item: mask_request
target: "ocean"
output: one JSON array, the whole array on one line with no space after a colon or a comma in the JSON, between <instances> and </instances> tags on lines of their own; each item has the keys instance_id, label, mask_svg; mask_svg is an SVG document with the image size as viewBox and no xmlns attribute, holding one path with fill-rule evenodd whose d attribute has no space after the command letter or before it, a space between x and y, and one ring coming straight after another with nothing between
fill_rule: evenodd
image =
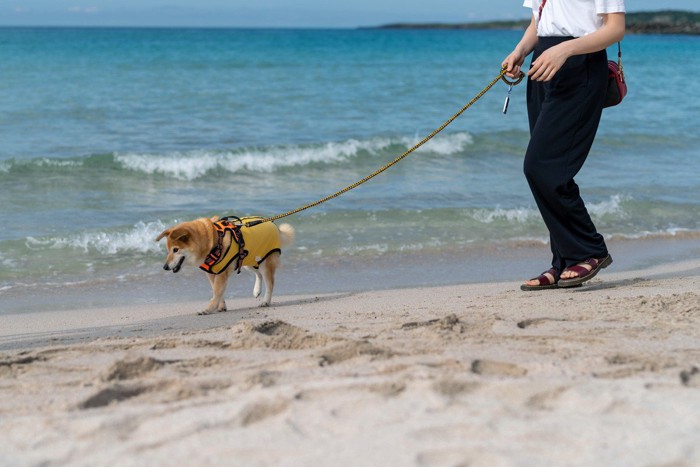
<instances>
[{"instance_id":1,"label":"ocean","mask_svg":"<svg viewBox=\"0 0 700 467\"><path fill-rule=\"evenodd\" d=\"M177 222L210 215L276 215L317 200L352 183L386 164L439 126L498 75L501 62L522 35L517 31L181 29L77 28L0 28L0 255L0 311L55 306L56 297L73 290L69 303L74 307L83 291L120 286L147 301L153 287L172 293L188 280L161 271L165 247L153 241L160 231ZM339 198L283 220L297 228L297 243L282 255L292 278L280 289L287 293L359 289L385 283L403 286L429 281L420 272L435 259L545 245L547 235L522 174L522 159L528 139L524 84L514 87L508 115L501 112L508 87L500 82L468 111L424 147L378 177ZM592 153L577 180L599 231L622 246L649 239L700 239L700 135L693 77L700 74L700 37L630 35L621 44L630 93L619 107L606 109ZM464 264L465 276L456 262L448 275L455 280L474 280L493 275ZM361 270L364 262L386 264L381 276L411 277L387 282ZM550 257L544 255L531 272L545 270ZM129 294L114 292L109 299L128 300ZM208 282L201 277L201 293L207 293ZM88 305L102 304L92 293Z\"/></svg>"}]
</instances>

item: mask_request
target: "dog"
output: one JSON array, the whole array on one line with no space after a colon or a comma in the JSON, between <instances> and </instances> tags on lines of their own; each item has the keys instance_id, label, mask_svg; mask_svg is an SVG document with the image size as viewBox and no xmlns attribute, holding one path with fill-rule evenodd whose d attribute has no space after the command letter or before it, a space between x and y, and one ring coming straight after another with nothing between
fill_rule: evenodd
<instances>
[{"instance_id":1,"label":"dog","mask_svg":"<svg viewBox=\"0 0 700 467\"><path fill-rule=\"evenodd\" d=\"M206 272L213 291L213 296L206 308L197 314L201 315L227 311L224 295L230 275L243 269L252 271L256 277L253 293L255 298L259 298L264 282L265 294L260 307L270 306L276 273L282 248L292 244L295 237L295 230L290 224L282 224L278 227L273 223L258 217L235 218L234 223L227 218L202 218L182 223L166 229L157 236L156 243L166 237L167 257L163 269L175 273L179 272L184 265L198 266Z\"/></svg>"}]
</instances>

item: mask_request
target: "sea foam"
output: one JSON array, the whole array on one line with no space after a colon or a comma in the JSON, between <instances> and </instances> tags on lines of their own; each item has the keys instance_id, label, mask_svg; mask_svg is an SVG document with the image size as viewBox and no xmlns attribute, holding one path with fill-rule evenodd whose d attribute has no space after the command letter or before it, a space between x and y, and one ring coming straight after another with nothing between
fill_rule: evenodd
<instances>
[{"instance_id":1,"label":"sea foam","mask_svg":"<svg viewBox=\"0 0 700 467\"><path fill-rule=\"evenodd\" d=\"M26 241L28 248L42 247L52 249L63 249L68 248L81 250L87 253L94 250L101 254L110 255L129 252L146 253L155 253L160 252L162 247L154 241L158 234L167 227L160 221L153 222L139 222L129 230L122 232L117 231L113 232L98 231L94 232L84 232L68 237L52 237L39 239L29 236Z\"/></svg>"},{"instance_id":2,"label":"sea foam","mask_svg":"<svg viewBox=\"0 0 700 467\"><path fill-rule=\"evenodd\" d=\"M474 212L472 217L478 221L487 224L504 220L510 223L524 223L530 221L540 219L539 211L535 208L518 208L506 209L499 207L492 209L479 209ZM591 216L595 218L613 214L622 217L626 215L622 205L623 202L631 199L630 197L618 194L612 196L608 199L595 203L587 203L586 206Z\"/></svg>"},{"instance_id":3,"label":"sea foam","mask_svg":"<svg viewBox=\"0 0 700 467\"><path fill-rule=\"evenodd\" d=\"M199 150L159 154L139 153L133 152L115 155L115 162L126 169L151 175L158 174L182 180L191 181L203 177L210 171L221 170L231 173L247 172L268 173L291 167L300 167L316 164L333 164L344 163L360 156L392 155L397 156L420 141L419 137L382 138L378 137L364 140L350 139L346 141L304 145L282 145L257 148L243 148L229 151ZM419 150L444 156L461 152L469 145L473 144L472 136L467 133L456 133L436 138ZM386 154L391 150L397 154Z\"/></svg>"}]
</instances>

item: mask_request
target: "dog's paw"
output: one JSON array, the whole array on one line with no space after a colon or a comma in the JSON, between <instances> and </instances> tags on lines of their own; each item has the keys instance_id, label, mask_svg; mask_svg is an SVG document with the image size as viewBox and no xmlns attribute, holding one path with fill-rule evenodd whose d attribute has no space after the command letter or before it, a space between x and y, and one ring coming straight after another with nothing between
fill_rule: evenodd
<instances>
[{"instance_id":1,"label":"dog's paw","mask_svg":"<svg viewBox=\"0 0 700 467\"><path fill-rule=\"evenodd\" d=\"M263 302L258 306L261 308L269 307L270 306L270 302Z\"/></svg>"},{"instance_id":2,"label":"dog's paw","mask_svg":"<svg viewBox=\"0 0 700 467\"><path fill-rule=\"evenodd\" d=\"M226 312L227 310L226 306L222 306L224 307L212 308L208 308L197 313L199 315L206 315L218 313L222 312Z\"/></svg>"},{"instance_id":3,"label":"dog's paw","mask_svg":"<svg viewBox=\"0 0 700 467\"><path fill-rule=\"evenodd\" d=\"M209 310L204 310L197 313L197 315L208 315L218 313L225 312L228 310L224 308L225 309L219 309L211 311Z\"/></svg>"}]
</instances>

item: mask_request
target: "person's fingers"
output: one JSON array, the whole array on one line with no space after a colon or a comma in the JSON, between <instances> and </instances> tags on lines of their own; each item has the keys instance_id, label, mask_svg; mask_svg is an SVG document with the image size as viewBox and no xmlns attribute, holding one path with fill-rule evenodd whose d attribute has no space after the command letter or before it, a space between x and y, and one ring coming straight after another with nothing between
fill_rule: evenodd
<instances>
[{"instance_id":1,"label":"person's fingers","mask_svg":"<svg viewBox=\"0 0 700 467\"><path fill-rule=\"evenodd\" d=\"M510 72L514 66L514 63L510 57L503 61L502 66L506 68L506 71Z\"/></svg>"},{"instance_id":2,"label":"person's fingers","mask_svg":"<svg viewBox=\"0 0 700 467\"><path fill-rule=\"evenodd\" d=\"M507 76L514 79L518 78L520 76L521 70L520 66L515 66L507 73L506 74Z\"/></svg>"},{"instance_id":3,"label":"person's fingers","mask_svg":"<svg viewBox=\"0 0 700 467\"><path fill-rule=\"evenodd\" d=\"M533 80L538 81L544 70L540 62L538 61L534 61L528 73L528 77Z\"/></svg>"}]
</instances>

